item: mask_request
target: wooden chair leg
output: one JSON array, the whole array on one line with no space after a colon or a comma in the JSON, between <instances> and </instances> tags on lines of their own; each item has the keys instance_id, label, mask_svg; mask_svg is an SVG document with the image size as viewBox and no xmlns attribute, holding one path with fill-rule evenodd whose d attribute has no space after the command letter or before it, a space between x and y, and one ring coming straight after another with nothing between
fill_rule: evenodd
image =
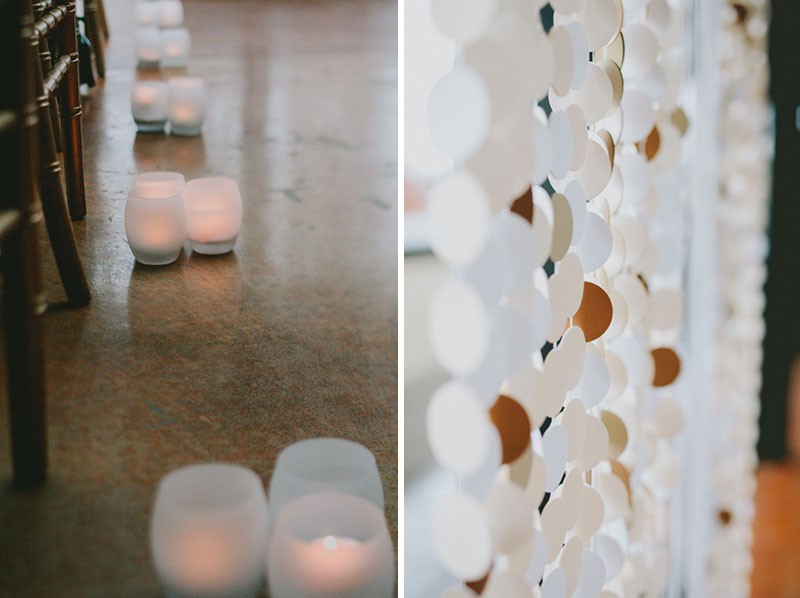
<instances>
[{"instance_id":1,"label":"wooden chair leg","mask_svg":"<svg viewBox=\"0 0 800 598\"><path fill-rule=\"evenodd\" d=\"M84 5L85 22L87 29L87 34L93 46L98 74L102 79L105 75L104 39L101 32L101 25L97 0L85 0Z\"/></svg>"},{"instance_id":2,"label":"wooden chair leg","mask_svg":"<svg viewBox=\"0 0 800 598\"><path fill-rule=\"evenodd\" d=\"M2 185L22 214L21 226L5 241L2 254L3 296L5 312L8 393L9 397L12 454L15 482L20 487L31 487L44 483L47 466L46 415L45 383L41 323L41 314L46 310L41 288L38 233L42 216L35 178L35 157L37 153L37 108L29 78L23 89L19 124L18 147L6 157L8 170L12 173ZM22 70L30 69L32 61L24 50L16 59L22 62ZM29 20L23 16L22 35L30 35Z\"/></svg>"},{"instance_id":3,"label":"wooden chair leg","mask_svg":"<svg viewBox=\"0 0 800 598\"><path fill-rule=\"evenodd\" d=\"M106 14L104 6L104 0L97 0L98 13L100 21L101 30L103 34L103 39L108 40L110 36L108 23Z\"/></svg>"},{"instance_id":4,"label":"wooden chair leg","mask_svg":"<svg viewBox=\"0 0 800 598\"><path fill-rule=\"evenodd\" d=\"M80 82L76 28L76 12L75 1L68 4L68 14L61 29L63 33L59 40L59 45L64 54L70 55L71 61L64 80L58 87L58 97L61 110L61 125L64 135L63 141L67 191L70 213L73 220L82 219L86 214L86 206L82 143L82 111L80 95Z\"/></svg>"},{"instance_id":5,"label":"wooden chair leg","mask_svg":"<svg viewBox=\"0 0 800 598\"><path fill-rule=\"evenodd\" d=\"M49 124L50 117L49 96L43 89L43 82L40 62L34 60L34 78L39 95L38 100L39 132L39 176L42 205L48 233L64 288L70 302L78 307L90 303L91 295L78 252L71 221L67 207L66 196L61 176L61 165L56 152L52 128ZM32 44L33 56L38 57L38 41L33 40ZM67 139L68 145L72 139Z\"/></svg>"}]
</instances>

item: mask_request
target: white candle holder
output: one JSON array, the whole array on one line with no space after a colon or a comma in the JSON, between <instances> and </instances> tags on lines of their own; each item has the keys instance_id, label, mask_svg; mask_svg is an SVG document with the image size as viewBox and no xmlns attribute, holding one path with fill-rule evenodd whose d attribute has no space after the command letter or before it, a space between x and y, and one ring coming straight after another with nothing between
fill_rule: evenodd
<instances>
[{"instance_id":1,"label":"white candle holder","mask_svg":"<svg viewBox=\"0 0 800 598\"><path fill-rule=\"evenodd\" d=\"M131 108L133 117L139 131L144 133L163 132L167 121L169 105L169 93L167 84L160 81L136 81L131 94Z\"/></svg>"},{"instance_id":2,"label":"white candle holder","mask_svg":"<svg viewBox=\"0 0 800 598\"><path fill-rule=\"evenodd\" d=\"M169 92L169 112L170 132L175 135L184 136L193 136L201 134L206 108L206 93L204 81L197 77L173 77L168 80Z\"/></svg>"},{"instance_id":3,"label":"white candle holder","mask_svg":"<svg viewBox=\"0 0 800 598\"><path fill-rule=\"evenodd\" d=\"M134 176L133 188L142 187L148 188L171 189L177 191L183 197L186 185L185 177L182 173L169 171L149 171L151 172L140 173Z\"/></svg>"},{"instance_id":4,"label":"white candle holder","mask_svg":"<svg viewBox=\"0 0 800 598\"><path fill-rule=\"evenodd\" d=\"M156 69L160 67L161 53L160 31L157 26L139 26L135 33L135 46L138 63L139 68L148 69Z\"/></svg>"},{"instance_id":5,"label":"white candle holder","mask_svg":"<svg viewBox=\"0 0 800 598\"><path fill-rule=\"evenodd\" d=\"M181 0L157 0L158 7L159 23L160 27L164 28L175 27L179 27L183 24L184 12Z\"/></svg>"},{"instance_id":6,"label":"white candle holder","mask_svg":"<svg viewBox=\"0 0 800 598\"><path fill-rule=\"evenodd\" d=\"M265 561L267 552L268 508L261 481L255 473L245 467L229 464L199 464L175 470L162 479L157 492L151 523L151 550L156 572L168 596L175 598L251 598L257 595L263 583Z\"/></svg>"},{"instance_id":7,"label":"white candle holder","mask_svg":"<svg viewBox=\"0 0 800 598\"><path fill-rule=\"evenodd\" d=\"M193 250L201 254L214 255L226 253L232 250L241 229L243 217L242 201L238 185L234 179L222 177L210 177L191 180L187 183L184 198L187 217L187 236Z\"/></svg>"},{"instance_id":8,"label":"white candle holder","mask_svg":"<svg viewBox=\"0 0 800 598\"><path fill-rule=\"evenodd\" d=\"M162 29L160 33L161 39L161 66L169 68L174 67L176 68L185 67L188 63L191 46L191 40L189 32L186 28L180 27L173 27L175 28Z\"/></svg>"},{"instance_id":9,"label":"white candle holder","mask_svg":"<svg viewBox=\"0 0 800 598\"><path fill-rule=\"evenodd\" d=\"M133 188L128 196L125 208L125 229L128 243L133 254L140 263L148 265L164 265L174 262L180 254L185 236L185 217L182 197L180 192L174 189L146 186Z\"/></svg>"},{"instance_id":10,"label":"white candle holder","mask_svg":"<svg viewBox=\"0 0 800 598\"><path fill-rule=\"evenodd\" d=\"M393 593L395 572L392 544L382 511L371 502L356 496L337 493L317 493L297 498L285 505L278 517L270 545L267 563L267 578L271 596L275 598L390 598Z\"/></svg>"},{"instance_id":11,"label":"white candle holder","mask_svg":"<svg viewBox=\"0 0 800 598\"><path fill-rule=\"evenodd\" d=\"M135 4L135 12L136 24L140 26L158 26L160 18L160 8L158 2L151 0L141 0Z\"/></svg>"},{"instance_id":12,"label":"white candle holder","mask_svg":"<svg viewBox=\"0 0 800 598\"><path fill-rule=\"evenodd\" d=\"M322 492L339 492L359 496L373 503L383 512L384 506L383 487L374 456L367 448L355 442L336 438L315 438L297 442L287 447L279 454L269 488L270 502L272 506L273 518L277 518L282 507L295 498L307 494Z\"/></svg>"}]
</instances>

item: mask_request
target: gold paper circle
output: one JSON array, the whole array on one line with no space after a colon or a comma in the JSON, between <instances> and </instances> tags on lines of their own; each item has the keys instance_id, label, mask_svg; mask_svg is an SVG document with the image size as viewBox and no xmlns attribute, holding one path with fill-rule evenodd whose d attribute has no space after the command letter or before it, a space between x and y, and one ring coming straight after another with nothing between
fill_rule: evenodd
<instances>
[{"instance_id":1,"label":"gold paper circle","mask_svg":"<svg viewBox=\"0 0 800 598\"><path fill-rule=\"evenodd\" d=\"M509 480L524 489L526 488L532 471L533 461L533 455L531 449L527 447L517 459L508 465Z\"/></svg>"},{"instance_id":2,"label":"gold paper circle","mask_svg":"<svg viewBox=\"0 0 800 598\"><path fill-rule=\"evenodd\" d=\"M525 409L521 404L512 398L501 394L489 411L490 418L500 434L502 449L502 462L506 465L517 460L530 445L531 424Z\"/></svg>"},{"instance_id":3,"label":"gold paper circle","mask_svg":"<svg viewBox=\"0 0 800 598\"><path fill-rule=\"evenodd\" d=\"M573 225L573 221L571 209L568 201L565 196L559 193L555 193L551 199L553 206L554 219L553 236L551 255L552 260L557 262L562 260L566 255L569 249L572 237Z\"/></svg>"},{"instance_id":4,"label":"gold paper circle","mask_svg":"<svg viewBox=\"0 0 800 598\"><path fill-rule=\"evenodd\" d=\"M607 330L611 323L613 315L612 303L608 295L601 287L594 283L585 281L581 303L573 318L573 325L578 326L582 329L587 343L597 339Z\"/></svg>"},{"instance_id":5,"label":"gold paper circle","mask_svg":"<svg viewBox=\"0 0 800 598\"><path fill-rule=\"evenodd\" d=\"M648 135L645 139L636 143L637 150L645 155L646 159L650 161L654 159L660 149L661 139L660 133L657 126L654 126Z\"/></svg>"},{"instance_id":6,"label":"gold paper circle","mask_svg":"<svg viewBox=\"0 0 800 598\"><path fill-rule=\"evenodd\" d=\"M662 387L667 386L673 383L680 373L681 365L680 359L673 349L663 347L652 350L651 353L654 363L654 368L653 387Z\"/></svg>"},{"instance_id":7,"label":"gold paper circle","mask_svg":"<svg viewBox=\"0 0 800 598\"><path fill-rule=\"evenodd\" d=\"M608 451L606 457L607 460L612 461L618 458L626 448L628 440L627 428L621 418L615 414L609 411L601 411L601 419L607 430L609 440Z\"/></svg>"},{"instance_id":8,"label":"gold paper circle","mask_svg":"<svg viewBox=\"0 0 800 598\"><path fill-rule=\"evenodd\" d=\"M620 67L616 62L608 58L600 59L598 63L603 69L611 83L613 92L612 97L612 103L606 116L608 116L616 110L620 105L624 89L624 81Z\"/></svg>"},{"instance_id":9,"label":"gold paper circle","mask_svg":"<svg viewBox=\"0 0 800 598\"><path fill-rule=\"evenodd\" d=\"M534 208L532 190L530 186L527 190L512 203L510 210L514 213L520 216L526 220L531 224L533 223L534 213Z\"/></svg>"},{"instance_id":10,"label":"gold paper circle","mask_svg":"<svg viewBox=\"0 0 800 598\"><path fill-rule=\"evenodd\" d=\"M631 498L630 474L625 466L618 461L612 461L611 464L612 473L618 477L623 483L627 491L628 495L628 500L630 504Z\"/></svg>"},{"instance_id":11,"label":"gold paper circle","mask_svg":"<svg viewBox=\"0 0 800 598\"><path fill-rule=\"evenodd\" d=\"M680 133L683 137L685 135L689 127L689 122L688 118L686 114L682 108L678 107L671 113L670 117L670 121L676 128Z\"/></svg>"}]
</instances>

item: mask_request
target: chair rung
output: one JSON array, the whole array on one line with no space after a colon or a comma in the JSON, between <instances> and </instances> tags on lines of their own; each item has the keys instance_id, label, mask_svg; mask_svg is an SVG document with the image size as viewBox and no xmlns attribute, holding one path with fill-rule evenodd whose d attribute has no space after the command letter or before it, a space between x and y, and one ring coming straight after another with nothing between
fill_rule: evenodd
<instances>
[{"instance_id":1,"label":"chair rung","mask_svg":"<svg viewBox=\"0 0 800 598\"><path fill-rule=\"evenodd\" d=\"M68 13L68 9L61 4L50 9L34 22L34 37L39 41L48 36L64 19Z\"/></svg>"},{"instance_id":2,"label":"chair rung","mask_svg":"<svg viewBox=\"0 0 800 598\"><path fill-rule=\"evenodd\" d=\"M13 128L14 125L17 121L17 117L16 113L10 110L0 110L0 134L4 134Z\"/></svg>"},{"instance_id":3,"label":"chair rung","mask_svg":"<svg viewBox=\"0 0 800 598\"><path fill-rule=\"evenodd\" d=\"M11 210L4 210L0 211L0 242L4 241L6 238L16 230L22 221L20 210L9 209Z\"/></svg>"},{"instance_id":4,"label":"chair rung","mask_svg":"<svg viewBox=\"0 0 800 598\"><path fill-rule=\"evenodd\" d=\"M69 55L65 55L58 58L58 60L54 63L44 79L44 90L49 95L53 94L65 76L71 63L71 59Z\"/></svg>"}]
</instances>

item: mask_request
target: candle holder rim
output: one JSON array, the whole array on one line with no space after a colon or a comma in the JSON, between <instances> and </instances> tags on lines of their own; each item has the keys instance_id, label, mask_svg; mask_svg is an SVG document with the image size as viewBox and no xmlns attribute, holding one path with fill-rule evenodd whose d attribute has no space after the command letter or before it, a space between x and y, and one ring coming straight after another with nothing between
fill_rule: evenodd
<instances>
[{"instance_id":1,"label":"candle holder rim","mask_svg":"<svg viewBox=\"0 0 800 598\"><path fill-rule=\"evenodd\" d=\"M181 467L170 472L162 478L158 486L156 503L186 512L218 513L233 512L243 509L255 501L267 503L262 480L254 471L240 464L221 462L209 462L192 464ZM192 504L191 500L195 498L195 492L187 500L185 486L199 479L201 483L210 474L211 470L235 473L241 482L239 495L233 501L223 504Z\"/></svg>"},{"instance_id":2,"label":"candle holder rim","mask_svg":"<svg viewBox=\"0 0 800 598\"><path fill-rule=\"evenodd\" d=\"M377 470L377 463L373 454L368 448L358 442L346 439L333 437L316 437L299 440L284 448L279 455L276 465L276 471L281 464L285 465L283 469L290 477L322 486L327 484L323 481L319 481L297 472L293 466L299 464L303 465L309 460L298 454L296 449L318 444L334 442L341 447L351 451L350 455L357 457L356 461L349 461L341 467L348 466L359 473L352 479L362 479L369 476L373 471L373 467Z\"/></svg>"},{"instance_id":3,"label":"candle holder rim","mask_svg":"<svg viewBox=\"0 0 800 598\"><path fill-rule=\"evenodd\" d=\"M293 541L307 543L329 535L347 537L357 541L361 546L366 546L390 539L385 514L374 502L360 496L343 492L311 492L294 498L282 507L275 523L274 537L284 536ZM338 516L351 512L351 509L358 509L357 524L366 525L369 532L363 533L335 529L341 520ZM309 512L313 513L320 520L324 520L328 526L324 531L315 531L311 533L299 533L296 529L298 525L309 524Z\"/></svg>"},{"instance_id":4,"label":"candle holder rim","mask_svg":"<svg viewBox=\"0 0 800 598\"><path fill-rule=\"evenodd\" d=\"M197 76L187 75L178 75L167 78L167 84L171 87L182 90L205 89L205 86L203 78Z\"/></svg>"},{"instance_id":5,"label":"candle holder rim","mask_svg":"<svg viewBox=\"0 0 800 598\"><path fill-rule=\"evenodd\" d=\"M228 185L232 185L238 188L238 183L236 179L232 177L222 176L210 176L206 177L198 177L187 181L187 186L197 186L201 183L222 183Z\"/></svg>"},{"instance_id":6,"label":"candle holder rim","mask_svg":"<svg viewBox=\"0 0 800 598\"><path fill-rule=\"evenodd\" d=\"M182 187L186 185L185 177L182 172L172 171L144 171L146 172L137 173L134 177L134 188L139 183L156 184L174 181L179 182Z\"/></svg>"},{"instance_id":7,"label":"candle holder rim","mask_svg":"<svg viewBox=\"0 0 800 598\"><path fill-rule=\"evenodd\" d=\"M134 184L128 195L128 199L140 199L146 201L168 202L177 200L182 201L182 195L181 190L173 187L165 187L157 185ZM154 195L161 194L154 197L148 196L150 194Z\"/></svg>"}]
</instances>

